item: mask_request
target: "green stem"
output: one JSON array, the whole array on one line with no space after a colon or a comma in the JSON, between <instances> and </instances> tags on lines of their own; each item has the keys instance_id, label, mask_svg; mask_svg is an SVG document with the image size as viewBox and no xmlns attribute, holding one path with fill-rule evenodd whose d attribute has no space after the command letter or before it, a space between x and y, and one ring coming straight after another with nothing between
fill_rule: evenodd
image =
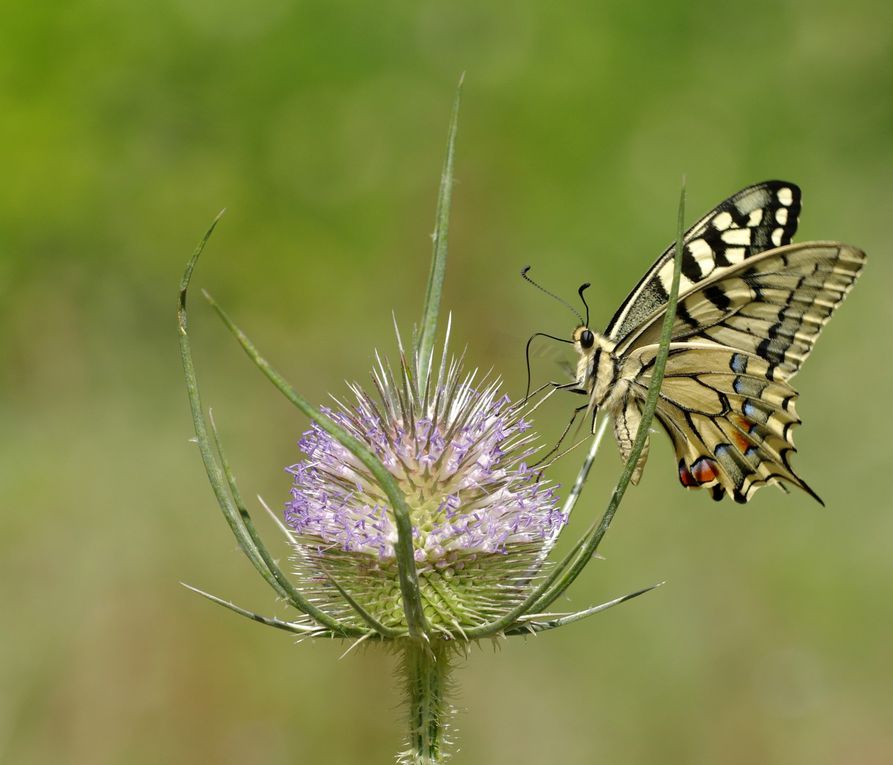
<instances>
[{"instance_id":1,"label":"green stem","mask_svg":"<svg viewBox=\"0 0 893 765\"><path fill-rule=\"evenodd\" d=\"M434 638L430 643L414 640L403 641L403 665L409 709L409 727L408 748L400 755L399 762L403 765L438 765L445 761L446 739L449 718L454 710L446 698L451 667L451 643Z\"/></svg>"}]
</instances>

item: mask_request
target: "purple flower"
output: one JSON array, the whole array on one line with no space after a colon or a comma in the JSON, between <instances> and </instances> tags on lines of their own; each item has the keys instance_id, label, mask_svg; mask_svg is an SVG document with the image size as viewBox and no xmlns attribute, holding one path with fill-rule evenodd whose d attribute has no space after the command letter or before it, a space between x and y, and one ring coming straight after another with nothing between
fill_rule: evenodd
<instances>
[{"instance_id":1,"label":"purple flower","mask_svg":"<svg viewBox=\"0 0 893 765\"><path fill-rule=\"evenodd\" d=\"M519 603L566 519L558 508L553 487L527 464L535 449L529 423L522 418L526 405L511 403L496 380L476 380L476 373L464 373L461 359L445 362L427 390L420 391L408 366L403 362L398 376L380 358L372 375L374 398L357 385L349 385L354 401L323 412L378 456L404 493L412 521L414 555L426 614L433 625L449 628L475 626ZM343 600L325 580L334 579L371 613L388 625L400 626L402 620L394 545L398 536L387 497L364 465L334 438L314 423L298 443L306 458L288 469L294 481L284 518L297 539L295 559L301 574L323 584L313 596L350 619L350 612L336 608Z\"/></svg>"}]
</instances>

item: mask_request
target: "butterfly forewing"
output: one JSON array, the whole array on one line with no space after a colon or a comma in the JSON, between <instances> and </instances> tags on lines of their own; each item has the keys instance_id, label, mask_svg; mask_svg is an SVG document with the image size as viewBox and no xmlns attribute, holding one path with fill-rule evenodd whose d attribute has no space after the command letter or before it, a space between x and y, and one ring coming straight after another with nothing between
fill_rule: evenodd
<instances>
[{"instance_id":1,"label":"butterfly forewing","mask_svg":"<svg viewBox=\"0 0 893 765\"><path fill-rule=\"evenodd\" d=\"M811 242L779 248L756 255L748 261L704 281L679 299L672 336L674 340L688 339L731 347L760 356L770 364L769 374L789 379L798 371L831 314L850 290L864 263L865 255L858 249L835 242ZM661 310L627 336L619 351L657 342L663 315Z\"/></svg>"},{"instance_id":2,"label":"butterfly forewing","mask_svg":"<svg viewBox=\"0 0 893 765\"><path fill-rule=\"evenodd\" d=\"M684 246L680 288L681 295L711 276L738 265L759 252L790 243L796 229L800 211L800 190L796 185L781 181L767 181L744 189L723 202L688 230L683 237ZM655 313L665 307L672 277L675 242L665 250L618 309L604 333L610 339L620 341Z\"/></svg>"}]
</instances>

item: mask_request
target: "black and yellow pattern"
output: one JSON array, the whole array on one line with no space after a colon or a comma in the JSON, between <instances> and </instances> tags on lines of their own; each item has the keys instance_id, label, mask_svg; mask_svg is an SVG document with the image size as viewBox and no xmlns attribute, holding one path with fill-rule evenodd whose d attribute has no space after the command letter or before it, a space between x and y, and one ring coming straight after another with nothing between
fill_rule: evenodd
<instances>
[{"instance_id":1,"label":"black and yellow pattern","mask_svg":"<svg viewBox=\"0 0 893 765\"><path fill-rule=\"evenodd\" d=\"M655 416L674 442L680 482L688 488L708 488L716 501L727 495L746 503L762 485L790 483L822 501L792 469L790 458L795 451L791 429L800 422L794 407L797 394L789 383L811 351L819 333L852 286L866 261L864 252L836 241L790 244L800 209L800 191L794 184L772 181L749 187L724 202L686 232L681 287L665 375ZM578 326L573 338L580 356L579 386L589 394L591 409L606 408L614 420L615 437L623 457L628 457L641 418L640 410L647 393L672 274L672 245L656 262L619 309L603 335ZM632 480L637 483L647 456L645 449Z\"/></svg>"},{"instance_id":2,"label":"black and yellow pattern","mask_svg":"<svg viewBox=\"0 0 893 765\"><path fill-rule=\"evenodd\" d=\"M683 237L684 242L680 294L684 294L709 277L716 277L728 272L755 254L790 243L797 227L801 205L800 189L796 185L780 181L768 181L744 189L723 202L689 229ZM604 332L605 337L617 341L627 336L666 304L673 270L674 242L664 251L621 305Z\"/></svg>"}]
</instances>

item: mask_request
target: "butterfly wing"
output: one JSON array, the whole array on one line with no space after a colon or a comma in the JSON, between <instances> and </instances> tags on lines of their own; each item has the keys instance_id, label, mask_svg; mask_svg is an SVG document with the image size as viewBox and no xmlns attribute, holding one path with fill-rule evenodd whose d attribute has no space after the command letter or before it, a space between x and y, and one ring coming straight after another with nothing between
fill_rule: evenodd
<instances>
[{"instance_id":1,"label":"butterfly wing","mask_svg":"<svg viewBox=\"0 0 893 765\"><path fill-rule=\"evenodd\" d=\"M799 187L783 181L767 181L739 191L700 220L684 234L679 299L665 376L655 415L674 443L681 482L690 488L708 488L717 501L727 494L745 503L761 485L790 483L819 498L793 470L788 459L795 450L791 430L799 421L793 406L797 395L789 382L809 354L821 330L850 289L865 263L863 251L834 241L791 245L801 208ZM664 251L619 308L604 333L620 374L612 376L606 403L614 418L614 432L622 455L628 459L639 426L673 274L673 244ZM603 375L596 351L587 374L593 400L606 394L597 385ZM633 476L634 483L640 475L648 452L643 451Z\"/></svg>"},{"instance_id":2,"label":"butterfly wing","mask_svg":"<svg viewBox=\"0 0 893 765\"><path fill-rule=\"evenodd\" d=\"M795 374L809 354L821 330L852 287L864 264L866 254L851 246L833 242L809 242L775 249L755 255L741 264L709 278L679 299L672 339L717 344L735 349L747 355L755 355L767 363L767 377L788 380ZM662 309L627 336L616 352L621 355L633 349L658 342L663 313Z\"/></svg>"},{"instance_id":3,"label":"butterfly wing","mask_svg":"<svg viewBox=\"0 0 893 765\"><path fill-rule=\"evenodd\" d=\"M782 181L767 181L743 189L719 205L688 230L683 237L684 242L680 289L680 294L684 294L709 277L720 274L765 250L789 244L796 230L801 206L801 191L796 185ZM666 305L672 277L675 242L664 251L621 305L605 330L605 337L619 342Z\"/></svg>"},{"instance_id":4,"label":"butterfly wing","mask_svg":"<svg viewBox=\"0 0 893 765\"><path fill-rule=\"evenodd\" d=\"M800 423L795 408L796 392L786 381L769 379L769 363L760 357L734 348L698 343L671 343L663 382L655 416L671 438L676 455L680 482L688 488L708 488L716 501L728 494L740 503L749 501L757 489L765 485L786 482L799 487L821 502L818 496L792 469L789 458L795 451L792 434L793 426ZM637 414L646 397L658 344L638 348L625 359L621 374L624 396L614 423L622 422L629 443L634 439L638 424Z\"/></svg>"}]
</instances>

